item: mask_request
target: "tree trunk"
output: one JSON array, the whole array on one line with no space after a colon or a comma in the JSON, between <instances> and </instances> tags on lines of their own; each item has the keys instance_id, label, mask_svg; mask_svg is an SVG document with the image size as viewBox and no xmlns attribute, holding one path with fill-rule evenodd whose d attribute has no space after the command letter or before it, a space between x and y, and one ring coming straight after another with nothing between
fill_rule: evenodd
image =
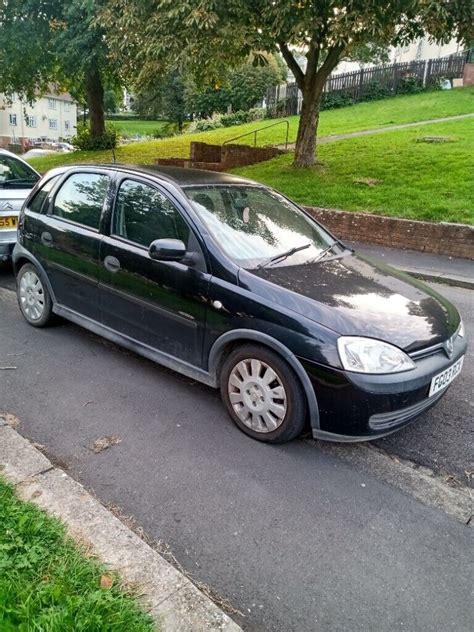
<instances>
[{"instance_id":1,"label":"tree trunk","mask_svg":"<svg viewBox=\"0 0 474 632\"><path fill-rule=\"evenodd\" d=\"M302 91L303 97L294 156L294 166L299 167L308 167L314 165L316 157L316 138L322 94L322 89L325 83L317 76L312 79L311 85L307 87Z\"/></svg>"},{"instance_id":2,"label":"tree trunk","mask_svg":"<svg viewBox=\"0 0 474 632\"><path fill-rule=\"evenodd\" d=\"M87 102L89 110L90 125L91 131L91 137L96 138L102 136L105 132L104 107L104 90L99 70L96 66L92 66L86 76L86 84Z\"/></svg>"}]
</instances>

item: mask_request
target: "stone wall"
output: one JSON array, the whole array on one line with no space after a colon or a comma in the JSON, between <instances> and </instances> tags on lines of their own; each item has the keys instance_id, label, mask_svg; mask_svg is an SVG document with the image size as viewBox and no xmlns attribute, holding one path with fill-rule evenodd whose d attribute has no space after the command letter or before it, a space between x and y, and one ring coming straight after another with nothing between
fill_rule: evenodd
<instances>
[{"instance_id":1,"label":"stone wall","mask_svg":"<svg viewBox=\"0 0 474 632\"><path fill-rule=\"evenodd\" d=\"M358 213L313 207L306 207L307 211L339 238L343 239L370 243L402 249L410 249L430 253L474 259L474 226L459 224L426 222L393 218L365 213Z\"/></svg>"}]
</instances>

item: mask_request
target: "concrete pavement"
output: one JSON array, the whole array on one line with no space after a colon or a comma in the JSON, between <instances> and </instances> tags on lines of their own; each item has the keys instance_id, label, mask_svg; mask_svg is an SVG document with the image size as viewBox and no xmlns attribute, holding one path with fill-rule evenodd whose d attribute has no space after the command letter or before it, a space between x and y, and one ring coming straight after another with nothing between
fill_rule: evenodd
<instances>
[{"instance_id":1,"label":"concrete pavement","mask_svg":"<svg viewBox=\"0 0 474 632\"><path fill-rule=\"evenodd\" d=\"M345 133L322 136L318 138L318 144L323 144L363 136L377 134L409 128L464 119L474 117L474 112L452 116L398 124ZM289 143L286 147L284 144L276 146L281 149L294 150L295 146L295 143Z\"/></svg>"},{"instance_id":2,"label":"concrete pavement","mask_svg":"<svg viewBox=\"0 0 474 632\"><path fill-rule=\"evenodd\" d=\"M408 250L403 250L356 242L346 242L359 252L368 255L411 274L423 280L455 286L474 290L474 261L463 258L458 258Z\"/></svg>"}]
</instances>

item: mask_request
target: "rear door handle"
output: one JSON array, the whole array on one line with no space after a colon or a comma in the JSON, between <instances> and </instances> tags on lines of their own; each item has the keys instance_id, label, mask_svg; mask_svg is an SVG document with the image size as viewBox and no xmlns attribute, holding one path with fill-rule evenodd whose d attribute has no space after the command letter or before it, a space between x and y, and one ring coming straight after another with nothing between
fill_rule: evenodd
<instances>
[{"instance_id":1,"label":"rear door handle","mask_svg":"<svg viewBox=\"0 0 474 632\"><path fill-rule=\"evenodd\" d=\"M44 245L49 246L51 246L53 243L53 238L50 232L43 232L41 235L41 241Z\"/></svg>"},{"instance_id":2,"label":"rear door handle","mask_svg":"<svg viewBox=\"0 0 474 632\"><path fill-rule=\"evenodd\" d=\"M112 256L106 256L104 260L104 267L109 271L114 273L118 271L120 268L120 262L116 257Z\"/></svg>"}]
</instances>

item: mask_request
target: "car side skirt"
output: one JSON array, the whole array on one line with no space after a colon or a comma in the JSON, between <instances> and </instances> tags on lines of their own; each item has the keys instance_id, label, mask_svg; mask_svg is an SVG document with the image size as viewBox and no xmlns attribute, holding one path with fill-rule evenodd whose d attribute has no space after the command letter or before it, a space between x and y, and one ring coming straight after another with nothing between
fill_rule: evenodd
<instances>
[{"instance_id":1,"label":"car side skirt","mask_svg":"<svg viewBox=\"0 0 474 632\"><path fill-rule=\"evenodd\" d=\"M106 326L57 303L53 304L53 312L58 315L90 331L151 360L165 367L182 374L189 378L194 379L214 388L218 386L216 377L201 369L167 354L159 351L132 338L113 330Z\"/></svg>"}]
</instances>

